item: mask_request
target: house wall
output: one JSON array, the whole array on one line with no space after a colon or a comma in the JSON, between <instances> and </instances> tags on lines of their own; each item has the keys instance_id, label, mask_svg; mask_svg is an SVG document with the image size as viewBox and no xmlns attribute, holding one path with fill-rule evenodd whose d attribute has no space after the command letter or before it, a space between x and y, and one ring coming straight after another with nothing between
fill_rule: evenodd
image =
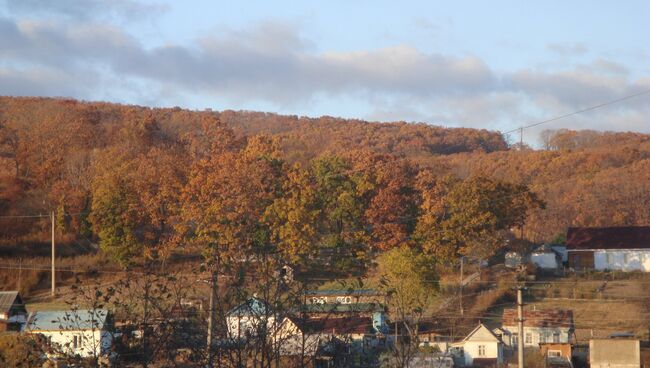
<instances>
[{"instance_id":1,"label":"house wall","mask_svg":"<svg viewBox=\"0 0 650 368\"><path fill-rule=\"evenodd\" d=\"M558 267L557 257L555 253L533 253L530 258L532 263L536 264L539 268L545 268L554 269Z\"/></svg>"},{"instance_id":2,"label":"house wall","mask_svg":"<svg viewBox=\"0 0 650 368\"><path fill-rule=\"evenodd\" d=\"M112 343L112 336L108 331L94 330L82 330L78 331L70 330L62 331L45 331L31 332L43 335L54 346L68 354L78 355L82 357L86 357L99 356L110 351ZM75 349L74 342L75 336L77 339L77 346Z\"/></svg>"},{"instance_id":3,"label":"house wall","mask_svg":"<svg viewBox=\"0 0 650 368\"><path fill-rule=\"evenodd\" d=\"M229 316L227 319L229 335L233 338L243 338L249 335L255 334L262 325L266 322L267 329L271 334L272 328L276 327L275 317L270 315L267 319L263 316Z\"/></svg>"},{"instance_id":4,"label":"house wall","mask_svg":"<svg viewBox=\"0 0 650 368\"><path fill-rule=\"evenodd\" d=\"M498 358L498 363L502 363L503 358L502 347L500 343L494 342L466 341L463 346L465 365L469 365L473 364L473 360L477 358ZM479 355L479 346L485 346L485 355Z\"/></svg>"},{"instance_id":5,"label":"house wall","mask_svg":"<svg viewBox=\"0 0 650 368\"><path fill-rule=\"evenodd\" d=\"M559 333L559 339L558 343L569 343L570 328L551 328L529 327L524 326L524 346L529 347L538 347L540 343L550 343L555 342L553 339L554 333ZM507 336L503 336L502 339L507 346L511 347L514 345L513 336L517 334L518 330L517 326L503 326L502 329L507 332ZM525 340L527 334L531 334L531 339L529 343Z\"/></svg>"},{"instance_id":6,"label":"house wall","mask_svg":"<svg viewBox=\"0 0 650 368\"><path fill-rule=\"evenodd\" d=\"M597 339L589 341L589 349L590 363L592 368L640 368L640 340Z\"/></svg>"},{"instance_id":7,"label":"house wall","mask_svg":"<svg viewBox=\"0 0 650 368\"><path fill-rule=\"evenodd\" d=\"M650 249L646 250L598 250L594 251L594 268L598 270L617 270L630 271L637 270L646 272L650 272Z\"/></svg>"}]
</instances>

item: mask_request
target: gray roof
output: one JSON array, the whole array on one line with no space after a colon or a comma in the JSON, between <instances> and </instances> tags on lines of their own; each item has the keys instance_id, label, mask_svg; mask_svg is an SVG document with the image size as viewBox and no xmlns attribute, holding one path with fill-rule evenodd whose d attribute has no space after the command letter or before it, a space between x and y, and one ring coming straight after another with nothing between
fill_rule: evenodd
<instances>
[{"instance_id":1,"label":"gray roof","mask_svg":"<svg viewBox=\"0 0 650 368\"><path fill-rule=\"evenodd\" d=\"M313 295L336 296L340 295L351 296L381 296L385 294L375 289L354 289L350 288L348 289L337 289L315 290L309 290L304 293L307 295Z\"/></svg>"},{"instance_id":2,"label":"gray roof","mask_svg":"<svg viewBox=\"0 0 650 368\"><path fill-rule=\"evenodd\" d=\"M17 298L19 299L18 303L22 303L22 302L18 296L18 291L4 291L0 292L0 313L8 313L14 304Z\"/></svg>"},{"instance_id":3,"label":"gray roof","mask_svg":"<svg viewBox=\"0 0 650 368\"><path fill-rule=\"evenodd\" d=\"M245 300L245 302L234 308L227 314L230 316L263 316L271 312L270 306L265 302L255 297Z\"/></svg>"},{"instance_id":4,"label":"gray roof","mask_svg":"<svg viewBox=\"0 0 650 368\"><path fill-rule=\"evenodd\" d=\"M103 309L96 310L74 310L52 311L39 311L30 314L25 330L28 331L67 331L96 329L103 329L106 322L108 311Z\"/></svg>"}]
</instances>

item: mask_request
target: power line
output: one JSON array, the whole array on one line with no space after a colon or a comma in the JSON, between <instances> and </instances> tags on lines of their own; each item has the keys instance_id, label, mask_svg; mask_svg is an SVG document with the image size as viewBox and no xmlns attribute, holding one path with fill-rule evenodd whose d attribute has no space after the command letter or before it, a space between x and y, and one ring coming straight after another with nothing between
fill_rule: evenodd
<instances>
[{"instance_id":1,"label":"power line","mask_svg":"<svg viewBox=\"0 0 650 368\"><path fill-rule=\"evenodd\" d=\"M505 135L516 132L521 130L530 128L544 124L559 120L572 116L597 109L620 102L637 97L648 94L650 94L650 90L645 90L640 92L605 102L582 109L558 116L545 120L510 130L503 133Z\"/></svg>"}]
</instances>

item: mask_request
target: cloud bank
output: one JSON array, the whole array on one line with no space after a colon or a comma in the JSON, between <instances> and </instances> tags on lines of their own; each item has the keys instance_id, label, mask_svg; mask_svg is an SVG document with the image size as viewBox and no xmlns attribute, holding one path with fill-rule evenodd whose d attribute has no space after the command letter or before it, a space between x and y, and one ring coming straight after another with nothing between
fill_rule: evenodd
<instances>
[{"instance_id":1,"label":"cloud bank","mask_svg":"<svg viewBox=\"0 0 650 368\"><path fill-rule=\"evenodd\" d=\"M0 17L0 94L62 96L89 99L109 99L114 96L130 96L137 103L148 102L140 88L170 104L184 96L213 96L237 106L258 103L296 110L320 100L358 99L370 108L365 117L381 120L407 120L422 120L438 124L470 126L504 130L551 116L582 108L650 88L650 78L632 78L626 68L610 60L596 59L590 63L570 66L563 70L524 69L498 72L476 55L448 55L420 50L405 44L375 49L352 51L315 51L311 40L303 38L297 28L276 22L264 22L244 30L223 30L219 33L197 37L193 43L181 45L170 44L148 47L122 27L93 17L100 1L90 1L88 7L75 6L76 1L8 1L9 16ZM650 111L644 99L627 101L613 108L579 117L571 122L578 128L650 131ZM124 0L114 2L109 14L123 17L153 10L134 2ZM44 6L41 11L74 18L75 22L19 16L35 5ZM585 45L549 45L557 53L585 53Z\"/></svg>"}]
</instances>

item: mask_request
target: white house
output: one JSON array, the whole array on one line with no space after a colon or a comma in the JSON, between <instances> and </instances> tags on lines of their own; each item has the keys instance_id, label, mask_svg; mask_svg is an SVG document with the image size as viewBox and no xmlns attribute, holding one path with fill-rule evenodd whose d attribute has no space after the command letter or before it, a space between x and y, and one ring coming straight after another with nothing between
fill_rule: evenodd
<instances>
[{"instance_id":1,"label":"white house","mask_svg":"<svg viewBox=\"0 0 650 368\"><path fill-rule=\"evenodd\" d=\"M480 365L495 365L503 363L503 341L498 337L483 324L479 324L476 328L465 337L461 342L453 343L451 350L457 355L461 356L465 366Z\"/></svg>"},{"instance_id":2,"label":"white house","mask_svg":"<svg viewBox=\"0 0 650 368\"><path fill-rule=\"evenodd\" d=\"M107 310L67 310L65 311L42 311L31 313L24 329L26 333L43 335L48 341L51 347L58 353L77 355L81 357L103 356L110 352L113 340L108 324L109 315Z\"/></svg>"},{"instance_id":3,"label":"white house","mask_svg":"<svg viewBox=\"0 0 650 368\"><path fill-rule=\"evenodd\" d=\"M633 227L580 228L569 228L567 235L567 249L569 266L575 269L583 269L636 271L650 272L650 226L637 226Z\"/></svg>"},{"instance_id":4,"label":"white house","mask_svg":"<svg viewBox=\"0 0 650 368\"><path fill-rule=\"evenodd\" d=\"M226 318L228 327L229 337L233 339L244 339L248 337L263 334L272 334L281 322L267 303L255 297L247 300L243 303L229 311Z\"/></svg>"},{"instance_id":5,"label":"white house","mask_svg":"<svg viewBox=\"0 0 650 368\"><path fill-rule=\"evenodd\" d=\"M524 346L529 347L538 347L540 343L567 343L572 340L573 332L573 312L570 310L525 310L523 315L524 319ZM517 346L520 340L518 334L517 313L516 309L505 309L503 313L502 326L500 330L503 331L502 340L506 346L513 348Z\"/></svg>"}]
</instances>

